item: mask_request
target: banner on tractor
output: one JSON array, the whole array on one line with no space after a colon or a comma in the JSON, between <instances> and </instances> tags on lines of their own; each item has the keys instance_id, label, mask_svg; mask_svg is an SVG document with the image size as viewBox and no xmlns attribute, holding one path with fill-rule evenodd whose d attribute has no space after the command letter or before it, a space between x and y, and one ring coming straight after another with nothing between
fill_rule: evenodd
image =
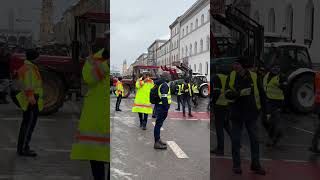
<instances>
[{"instance_id":1,"label":"banner on tractor","mask_svg":"<svg viewBox=\"0 0 320 180\"><path fill-rule=\"evenodd\" d=\"M225 0L210 0L211 12L212 15L218 15L216 14L223 15L225 14Z\"/></svg>"}]
</instances>

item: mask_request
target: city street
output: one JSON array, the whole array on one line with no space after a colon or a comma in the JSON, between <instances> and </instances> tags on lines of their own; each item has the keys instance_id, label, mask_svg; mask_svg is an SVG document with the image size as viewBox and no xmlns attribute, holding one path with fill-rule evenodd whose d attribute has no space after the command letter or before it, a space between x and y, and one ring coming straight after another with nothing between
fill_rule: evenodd
<instances>
[{"instance_id":1,"label":"city street","mask_svg":"<svg viewBox=\"0 0 320 180\"><path fill-rule=\"evenodd\" d=\"M210 180L209 127L209 116L206 109L207 107L208 99L199 98L200 105L193 113L194 117L190 118L182 118L182 112L176 112L177 105L175 96L173 96L173 101L170 109L169 116L164 123L161 133L162 140L167 141L168 146L168 150L155 150L153 147L154 143L153 132L155 119L149 117L146 132L139 128L139 121L138 114L130 112L134 101L134 95L130 95L130 97L122 100L120 108L123 112L114 112L115 107L116 97L114 96L111 97L112 136L112 148L111 179L118 180L160 180L164 179L173 180Z\"/></svg>"},{"instance_id":2,"label":"city street","mask_svg":"<svg viewBox=\"0 0 320 180\"><path fill-rule=\"evenodd\" d=\"M242 154L242 168L243 172L242 176L233 175L232 170L230 138L226 137L225 148L225 156L222 157L211 154L211 167L213 179L222 180L249 180L253 179L258 180L280 180L284 179L297 180L314 180L319 179L320 171L320 156L313 155L308 149L310 146L314 129L318 120L315 115L299 115L291 113L292 114L283 114L281 121L283 121L284 127L284 138L279 142L278 146L272 149L272 148L266 146L268 140L266 133L259 120L259 125L258 132L259 130L260 152L263 166L264 166L268 174L264 177L256 175L250 172L250 146L248 137L245 129L243 130L241 156ZM211 131L211 142L214 148L216 144L215 132Z\"/></svg>"},{"instance_id":3,"label":"city street","mask_svg":"<svg viewBox=\"0 0 320 180\"><path fill-rule=\"evenodd\" d=\"M59 112L53 115L40 117L31 141L31 148L35 150L38 154L36 158L20 157L16 155L16 150L17 138L22 117L21 111L12 104L6 105L0 104L0 165L0 180L33 180L37 179L42 180L91 180L91 171L89 162L83 161L71 161L69 157L75 131L78 123L81 106L79 103L69 101L64 103L64 106Z\"/></svg>"}]
</instances>

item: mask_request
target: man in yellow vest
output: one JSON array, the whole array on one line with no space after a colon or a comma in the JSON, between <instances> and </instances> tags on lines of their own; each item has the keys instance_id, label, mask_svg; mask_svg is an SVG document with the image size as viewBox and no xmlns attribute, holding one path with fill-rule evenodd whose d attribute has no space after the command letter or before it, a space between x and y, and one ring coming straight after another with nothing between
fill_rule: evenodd
<instances>
[{"instance_id":1,"label":"man in yellow vest","mask_svg":"<svg viewBox=\"0 0 320 180\"><path fill-rule=\"evenodd\" d=\"M122 81L122 77L118 77L118 80L116 84L116 94L117 98L116 105L116 111L122 111L120 108L120 106L121 100L124 95L124 91L122 82L120 81Z\"/></svg>"},{"instance_id":2,"label":"man in yellow vest","mask_svg":"<svg viewBox=\"0 0 320 180\"><path fill-rule=\"evenodd\" d=\"M192 101L194 105L194 106L196 109L198 105L198 101L197 97L199 94L199 90L197 85L195 81L193 82L192 83Z\"/></svg>"},{"instance_id":3,"label":"man in yellow vest","mask_svg":"<svg viewBox=\"0 0 320 180\"><path fill-rule=\"evenodd\" d=\"M42 81L40 73L38 67L33 62L39 57L39 53L34 50L26 50L26 59L23 64L21 68L19 68L18 72L18 76L21 88L21 92L16 95L17 99L19 103L20 107L23 111L23 118L20 129L18 140L17 153L22 156L28 156L32 157L37 156L36 152L30 149L29 144L31 140L32 134L36 125L38 118L39 111L42 111L43 107L43 96Z\"/></svg>"},{"instance_id":4,"label":"man in yellow vest","mask_svg":"<svg viewBox=\"0 0 320 180\"><path fill-rule=\"evenodd\" d=\"M214 86L212 94L212 104L214 117L215 123L214 121L216 131L217 143L217 147L211 152L217 155L224 155L224 131L225 129L231 140L231 127L229 123L229 103L227 99L225 97L225 90L227 78L228 77L226 72L220 72L213 77L213 82Z\"/></svg>"},{"instance_id":5,"label":"man in yellow vest","mask_svg":"<svg viewBox=\"0 0 320 180\"><path fill-rule=\"evenodd\" d=\"M266 101L266 108L264 111L263 125L267 131L272 143L268 144L269 145L274 146L276 145L283 134L281 128L281 110L283 105L284 99L284 95L283 90L285 86L284 84L284 80L280 75L280 65L276 63L272 65L270 72L269 72L264 76L263 81L264 92L266 97L265 99Z\"/></svg>"},{"instance_id":6,"label":"man in yellow vest","mask_svg":"<svg viewBox=\"0 0 320 180\"><path fill-rule=\"evenodd\" d=\"M241 134L243 125L245 125L249 136L251 149L251 170L255 173L261 175L267 174L260 164L259 145L257 134L257 122L261 107L260 99L260 95L259 91L264 88L258 84L257 75L255 72L248 70L251 66L249 61L249 57L240 57L238 61L234 65L234 69L229 76L226 85L226 90L225 97L230 100L233 101L230 108L230 119L232 123L231 138L232 136L232 149L233 169L233 173L238 174L242 174L241 164L240 157L240 146Z\"/></svg>"},{"instance_id":7,"label":"man in yellow vest","mask_svg":"<svg viewBox=\"0 0 320 180\"><path fill-rule=\"evenodd\" d=\"M77 132L75 136L75 143L72 145L71 160L81 160L90 161L93 176L95 180L105 180L105 163L110 163L110 105L109 62L106 61L109 59L109 54L108 50L104 48L99 50L98 47L93 47L93 52L96 53L87 59L82 70L83 81L88 85L88 91L85 97ZM108 179L110 175L108 171Z\"/></svg>"},{"instance_id":8,"label":"man in yellow vest","mask_svg":"<svg viewBox=\"0 0 320 180\"><path fill-rule=\"evenodd\" d=\"M158 95L160 99L160 103L155 105L156 113L156 123L154 129L154 138L155 140L154 149L163 149L161 150L167 149L167 144L163 141L161 140L160 135L160 130L164 122L168 115L168 112L170 108L171 101L171 94L169 85L167 84L170 80L170 75L169 73L164 71L161 75L160 79L157 81L155 83L158 88Z\"/></svg>"},{"instance_id":9,"label":"man in yellow vest","mask_svg":"<svg viewBox=\"0 0 320 180\"><path fill-rule=\"evenodd\" d=\"M179 111L180 111L180 104L182 104L181 100L182 90L182 83L179 82L177 86L178 89L176 90L178 90L177 95L177 102L178 106L176 110Z\"/></svg>"},{"instance_id":10,"label":"man in yellow vest","mask_svg":"<svg viewBox=\"0 0 320 180\"><path fill-rule=\"evenodd\" d=\"M183 117L185 117L185 108L187 103L188 107L189 117L193 117L193 115L191 113L191 103L190 101L192 97L192 90L190 82L188 78L187 77L182 85L182 103L183 113Z\"/></svg>"},{"instance_id":11,"label":"man in yellow vest","mask_svg":"<svg viewBox=\"0 0 320 180\"><path fill-rule=\"evenodd\" d=\"M132 112L135 112L139 114L140 123L140 127L144 130L146 130L148 115L148 114L152 114L152 106L150 102L150 92L154 85L153 81L150 77L150 75L148 72L144 72L143 75L143 77L139 78L136 82L136 87L137 91L132 110Z\"/></svg>"}]
</instances>

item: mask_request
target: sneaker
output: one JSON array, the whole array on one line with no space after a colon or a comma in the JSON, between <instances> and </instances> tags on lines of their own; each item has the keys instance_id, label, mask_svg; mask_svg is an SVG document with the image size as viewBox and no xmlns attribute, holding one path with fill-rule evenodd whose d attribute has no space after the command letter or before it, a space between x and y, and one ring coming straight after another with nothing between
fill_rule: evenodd
<instances>
[{"instance_id":1,"label":"sneaker","mask_svg":"<svg viewBox=\"0 0 320 180\"><path fill-rule=\"evenodd\" d=\"M167 146L166 146L162 144L161 145L159 141L154 144L154 149L159 149L163 150L167 149Z\"/></svg>"}]
</instances>

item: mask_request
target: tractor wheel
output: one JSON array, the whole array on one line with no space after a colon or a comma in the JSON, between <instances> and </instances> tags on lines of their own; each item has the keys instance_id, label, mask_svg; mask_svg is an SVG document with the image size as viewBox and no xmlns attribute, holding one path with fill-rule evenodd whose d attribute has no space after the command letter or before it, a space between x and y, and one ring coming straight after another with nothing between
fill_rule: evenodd
<instances>
[{"instance_id":1,"label":"tractor wheel","mask_svg":"<svg viewBox=\"0 0 320 180\"><path fill-rule=\"evenodd\" d=\"M131 89L129 85L127 84L123 84L124 92L124 98L125 98L129 97Z\"/></svg>"},{"instance_id":2,"label":"tractor wheel","mask_svg":"<svg viewBox=\"0 0 320 180\"><path fill-rule=\"evenodd\" d=\"M207 84L200 87L200 93L201 97L205 98L208 97L209 93L208 89L208 85Z\"/></svg>"},{"instance_id":3,"label":"tractor wheel","mask_svg":"<svg viewBox=\"0 0 320 180\"><path fill-rule=\"evenodd\" d=\"M41 74L43 78L43 82L44 102L44 108L42 112L39 114L45 115L49 115L57 112L62 105L63 105L65 98L66 90L65 92L65 87L63 82L57 74L47 71L41 71Z\"/></svg>"},{"instance_id":4,"label":"tractor wheel","mask_svg":"<svg viewBox=\"0 0 320 180\"><path fill-rule=\"evenodd\" d=\"M313 76L309 75L305 75L292 82L293 83L291 93L291 105L293 106L294 110L300 113L307 113L312 111L314 102L314 97L315 99L314 92L314 86L313 84L314 80Z\"/></svg>"}]
</instances>

